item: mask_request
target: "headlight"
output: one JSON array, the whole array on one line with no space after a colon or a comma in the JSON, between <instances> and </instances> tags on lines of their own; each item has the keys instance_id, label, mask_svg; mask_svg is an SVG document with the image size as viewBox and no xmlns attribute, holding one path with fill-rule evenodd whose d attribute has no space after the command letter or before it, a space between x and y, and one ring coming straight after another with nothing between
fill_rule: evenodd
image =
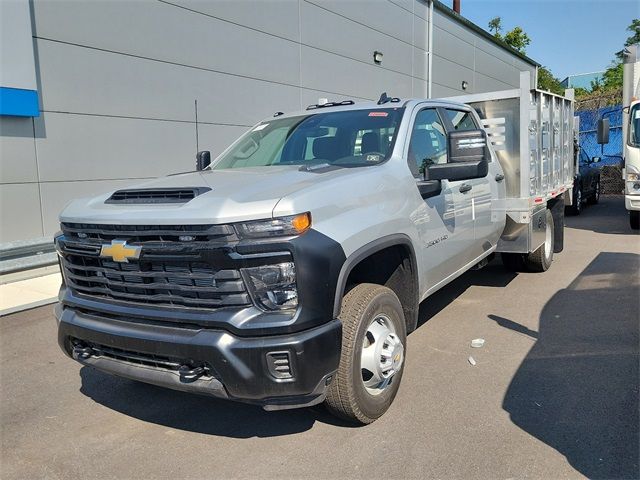
<instances>
[{"instance_id":1,"label":"headlight","mask_svg":"<svg viewBox=\"0 0 640 480\"><path fill-rule=\"evenodd\" d=\"M640 194L640 174L637 170L633 165L627 165L626 170L626 193L632 195L636 195Z\"/></svg>"},{"instance_id":2,"label":"headlight","mask_svg":"<svg viewBox=\"0 0 640 480\"><path fill-rule=\"evenodd\" d=\"M298 304L295 267L293 262L287 262L274 265L246 268L241 269L244 279L248 286L251 295L255 303L259 306L269 310L276 310L295 309Z\"/></svg>"},{"instance_id":3,"label":"headlight","mask_svg":"<svg viewBox=\"0 0 640 480\"><path fill-rule=\"evenodd\" d=\"M302 234L310 228L311 224L311 216L309 212L301 214L265 220L254 221L236 224L235 226L238 233L242 238L264 238L280 236L289 236Z\"/></svg>"}]
</instances>

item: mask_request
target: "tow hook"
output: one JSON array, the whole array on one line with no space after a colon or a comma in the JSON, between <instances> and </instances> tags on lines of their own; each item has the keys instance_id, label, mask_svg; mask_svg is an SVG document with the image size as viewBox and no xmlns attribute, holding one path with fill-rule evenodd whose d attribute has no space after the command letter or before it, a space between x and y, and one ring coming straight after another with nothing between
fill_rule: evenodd
<instances>
[{"instance_id":1,"label":"tow hook","mask_svg":"<svg viewBox=\"0 0 640 480\"><path fill-rule=\"evenodd\" d=\"M208 369L203 366L194 367L190 365L184 364L179 367L178 371L180 375L182 381L189 382L195 381L205 374L206 374Z\"/></svg>"},{"instance_id":2,"label":"tow hook","mask_svg":"<svg viewBox=\"0 0 640 480\"><path fill-rule=\"evenodd\" d=\"M92 356L93 354L93 349L89 347L85 347L81 345L76 345L73 349L73 356L79 359L86 359Z\"/></svg>"}]
</instances>

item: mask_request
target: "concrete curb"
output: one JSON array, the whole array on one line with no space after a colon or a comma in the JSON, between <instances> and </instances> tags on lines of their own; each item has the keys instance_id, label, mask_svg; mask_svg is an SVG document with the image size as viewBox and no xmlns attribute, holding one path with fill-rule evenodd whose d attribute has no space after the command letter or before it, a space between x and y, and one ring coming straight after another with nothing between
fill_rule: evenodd
<instances>
[{"instance_id":1,"label":"concrete curb","mask_svg":"<svg viewBox=\"0 0 640 480\"><path fill-rule=\"evenodd\" d=\"M0 317L4 317L16 313L51 304L55 303L57 300L57 296L48 298L8 308L0 311Z\"/></svg>"},{"instance_id":2,"label":"concrete curb","mask_svg":"<svg viewBox=\"0 0 640 480\"><path fill-rule=\"evenodd\" d=\"M53 303L56 301L61 282L61 276L59 272L51 274L22 280L9 283L0 284L0 317L2 317L18 312Z\"/></svg>"}]
</instances>

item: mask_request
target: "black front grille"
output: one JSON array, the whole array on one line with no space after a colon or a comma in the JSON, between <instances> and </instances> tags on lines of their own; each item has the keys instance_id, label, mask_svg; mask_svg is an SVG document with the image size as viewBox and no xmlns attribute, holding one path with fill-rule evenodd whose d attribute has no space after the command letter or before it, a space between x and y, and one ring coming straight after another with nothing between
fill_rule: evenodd
<instances>
[{"instance_id":1,"label":"black front grille","mask_svg":"<svg viewBox=\"0 0 640 480\"><path fill-rule=\"evenodd\" d=\"M160 189L156 188L120 190L113 193L109 199L104 203L129 204L173 203L185 203L195 198L196 196L211 190L209 187L201 187L197 188L172 188Z\"/></svg>"},{"instance_id":2,"label":"black front grille","mask_svg":"<svg viewBox=\"0 0 640 480\"><path fill-rule=\"evenodd\" d=\"M106 299L150 305L186 307L204 309L250 305L250 299L239 271L235 269L221 268L204 260L212 255L201 256L201 252L210 253L220 246L222 240L233 238L232 230L210 226L180 226L177 230L170 226L153 227L108 225L62 224L64 237L60 244L63 272L67 285L78 294L100 299ZM108 257L100 257L102 245L114 238L127 241L128 246L142 246L142 253L138 259L130 259L126 262L118 262ZM181 242L177 239L187 236L192 240Z\"/></svg>"},{"instance_id":3,"label":"black front grille","mask_svg":"<svg viewBox=\"0 0 640 480\"><path fill-rule=\"evenodd\" d=\"M67 239L74 239L85 240L89 239L109 241L115 239L126 239L129 243L158 241L163 242L175 242L180 241L180 237L192 237L189 241L220 241L226 243L237 239L234 229L229 225L125 225L74 223L61 223L61 229Z\"/></svg>"}]
</instances>

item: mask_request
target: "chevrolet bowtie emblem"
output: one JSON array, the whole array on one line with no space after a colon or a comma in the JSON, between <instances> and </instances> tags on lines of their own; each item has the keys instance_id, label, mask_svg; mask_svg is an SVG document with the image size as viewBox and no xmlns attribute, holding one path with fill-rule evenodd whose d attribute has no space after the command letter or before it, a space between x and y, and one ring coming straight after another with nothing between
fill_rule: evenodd
<instances>
[{"instance_id":1,"label":"chevrolet bowtie emblem","mask_svg":"<svg viewBox=\"0 0 640 480\"><path fill-rule=\"evenodd\" d=\"M128 246L124 240L112 240L111 244L105 244L101 246L100 257L111 257L113 261L128 263L128 259L135 259L139 258L141 251L141 246Z\"/></svg>"}]
</instances>

